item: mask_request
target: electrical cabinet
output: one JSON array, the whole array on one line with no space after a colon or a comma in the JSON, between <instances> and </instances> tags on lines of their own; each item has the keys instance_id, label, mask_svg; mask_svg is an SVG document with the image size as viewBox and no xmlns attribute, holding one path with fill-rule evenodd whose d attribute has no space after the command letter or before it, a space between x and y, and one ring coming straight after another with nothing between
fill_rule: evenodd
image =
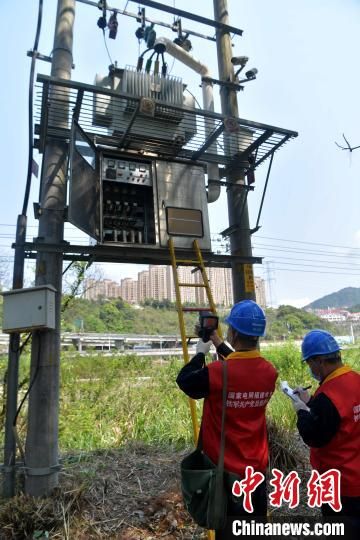
<instances>
[{"instance_id":1,"label":"electrical cabinet","mask_svg":"<svg viewBox=\"0 0 360 540\"><path fill-rule=\"evenodd\" d=\"M168 248L168 239L174 237L175 246L179 248L191 248L194 238L198 238L200 249L211 250L204 168L200 165L192 165L176 162L163 161L156 157L148 156L141 157L135 152L123 153L95 146L78 125L74 122L72 140L69 199L69 221L91 236L100 244L116 245L131 248Z\"/></svg>"},{"instance_id":2,"label":"electrical cabinet","mask_svg":"<svg viewBox=\"0 0 360 540\"><path fill-rule=\"evenodd\" d=\"M1 293L4 299L3 310L3 332L9 333L16 332L24 332L38 330L55 329L55 297L56 289L50 285L44 285L31 288L17 289Z\"/></svg>"}]
</instances>

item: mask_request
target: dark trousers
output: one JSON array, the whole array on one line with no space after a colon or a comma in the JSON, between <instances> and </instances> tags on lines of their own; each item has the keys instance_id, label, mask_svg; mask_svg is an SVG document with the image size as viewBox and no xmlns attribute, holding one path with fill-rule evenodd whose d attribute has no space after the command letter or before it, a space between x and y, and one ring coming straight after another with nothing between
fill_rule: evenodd
<instances>
[{"instance_id":1,"label":"dark trousers","mask_svg":"<svg viewBox=\"0 0 360 540\"><path fill-rule=\"evenodd\" d=\"M345 535L343 538L346 540L360 540L360 497L351 497L341 496L342 509L340 512L336 512L327 504L322 505L321 510L325 522L329 517L329 522L343 522L345 527Z\"/></svg>"},{"instance_id":2,"label":"dark trousers","mask_svg":"<svg viewBox=\"0 0 360 540\"><path fill-rule=\"evenodd\" d=\"M267 510L267 494L266 483L264 480L256 489L252 494L252 502L254 510L253 513L249 513L244 510L243 503L243 496L239 497L234 497L231 492L231 489L227 489L228 497L227 521L225 528L221 530L217 530L215 536L216 540L231 540L235 538L232 534L232 524L234 519L242 518L243 519L254 520L258 519L262 521L266 520Z\"/></svg>"}]
</instances>

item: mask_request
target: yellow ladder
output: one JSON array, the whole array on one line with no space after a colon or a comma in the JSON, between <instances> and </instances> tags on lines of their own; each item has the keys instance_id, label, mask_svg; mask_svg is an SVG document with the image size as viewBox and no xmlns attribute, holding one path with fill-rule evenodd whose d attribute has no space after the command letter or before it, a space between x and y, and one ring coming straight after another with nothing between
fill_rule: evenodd
<instances>
[{"instance_id":1,"label":"yellow ladder","mask_svg":"<svg viewBox=\"0 0 360 540\"><path fill-rule=\"evenodd\" d=\"M209 311L216 314L216 307L213 298L201 251L197 239L193 243L194 252L197 258L191 259L176 259L175 249L173 239L170 237L169 245L176 297L176 301L184 360L185 364L189 362L188 340L195 336L187 336L186 331L184 317L184 312L194 312ZM204 288L208 299L208 307L184 307L182 303L181 290L182 287L195 287ZM180 282L177 270L179 266L195 266L201 273L203 283L190 283ZM199 429L196 408L196 403L194 399L189 398L189 402L192 421L194 443L197 444ZM208 531L208 540L214 540L215 536L213 531ZM219 325L218 333L222 340L222 333Z\"/></svg>"}]
</instances>

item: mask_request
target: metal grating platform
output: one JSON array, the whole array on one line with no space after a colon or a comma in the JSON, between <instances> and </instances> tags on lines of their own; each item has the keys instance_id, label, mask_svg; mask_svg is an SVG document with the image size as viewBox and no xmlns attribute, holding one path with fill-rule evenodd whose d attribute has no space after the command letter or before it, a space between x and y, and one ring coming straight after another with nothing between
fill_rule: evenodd
<instances>
[{"instance_id":1,"label":"metal grating platform","mask_svg":"<svg viewBox=\"0 0 360 540\"><path fill-rule=\"evenodd\" d=\"M143 115L139 110L141 98L119 93L96 86L39 75L35 103L35 131L38 136L37 145L42 152L48 138L69 139L73 114L87 134L98 144L104 145L121 149L152 153L167 159L178 159L223 165L229 170L241 168L246 172L257 167L290 139L297 136L296 132L242 119L226 118L220 114L203 110L174 106L155 100L155 109L154 116ZM95 125L93 113L95 99L98 106L108 107L111 101L111 114L113 119L109 125ZM70 102L68 112L64 117L64 104L68 98ZM141 122L141 130L136 128Z\"/></svg>"}]
</instances>

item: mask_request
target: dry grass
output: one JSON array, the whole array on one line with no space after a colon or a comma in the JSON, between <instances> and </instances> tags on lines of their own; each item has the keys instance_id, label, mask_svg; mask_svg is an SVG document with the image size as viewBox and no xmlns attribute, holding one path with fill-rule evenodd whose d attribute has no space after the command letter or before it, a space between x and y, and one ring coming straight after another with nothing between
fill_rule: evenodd
<instances>
[{"instance_id":1,"label":"dry grass","mask_svg":"<svg viewBox=\"0 0 360 540\"><path fill-rule=\"evenodd\" d=\"M179 489L178 476L178 465L185 452L166 451L138 445L133 445L125 450L106 452L98 452L86 455L70 456L64 459L60 487L50 498L36 499L23 495L19 495L10 501L3 503L0 518L1 540L10 539L44 538L78 540L106 539L137 540L150 540L155 538L193 540L203 538L201 530L196 528L183 506Z\"/></svg>"},{"instance_id":2,"label":"dry grass","mask_svg":"<svg viewBox=\"0 0 360 540\"><path fill-rule=\"evenodd\" d=\"M285 473L295 470L304 469L309 462L307 457L308 453L306 446L302 443L299 435L295 432L281 428L276 424L274 420L270 419L267 423L270 450L269 467L271 469L276 468Z\"/></svg>"},{"instance_id":3,"label":"dry grass","mask_svg":"<svg viewBox=\"0 0 360 540\"><path fill-rule=\"evenodd\" d=\"M196 527L183 507L179 486L179 462L187 452L156 448L139 444L133 444L122 450L100 451L89 454L80 454L64 457L59 487L50 498L37 499L21 494L7 502L2 502L0 513L1 540L14 539L37 539L94 540L103 539L140 540L169 539L198 540L206 538L204 532ZM285 473L296 469L302 478L306 478L309 470L307 451L296 434L279 429L270 421L269 428L271 468L276 467ZM301 494L302 505L297 510L297 514L306 515L313 513L306 505L306 494ZM290 515L285 506L270 514L277 515Z\"/></svg>"}]
</instances>

